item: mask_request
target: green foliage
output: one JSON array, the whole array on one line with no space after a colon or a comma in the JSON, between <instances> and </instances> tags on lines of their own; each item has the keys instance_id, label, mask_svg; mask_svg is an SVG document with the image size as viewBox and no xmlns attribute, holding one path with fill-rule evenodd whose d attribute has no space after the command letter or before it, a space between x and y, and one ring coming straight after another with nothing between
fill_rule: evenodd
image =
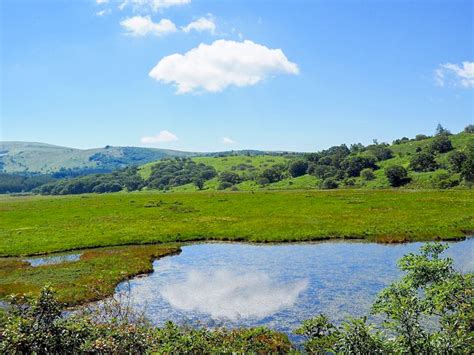
<instances>
[{"instance_id":1,"label":"green foliage","mask_svg":"<svg viewBox=\"0 0 474 355\"><path fill-rule=\"evenodd\" d=\"M385 170L385 174L391 186L396 187L402 186L403 185L409 182L408 174L407 170L403 167L394 165L394 166L387 167Z\"/></svg>"},{"instance_id":2,"label":"green foliage","mask_svg":"<svg viewBox=\"0 0 474 355\"><path fill-rule=\"evenodd\" d=\"M116 192L125 189L129 191L138 190L143 186L144 182L141 177L137 174L137 168L125 168L127 169L120 170L107 174L98 174L79 177L77 178L57 180L40 186L35 191L44 195L65 195L69 194L98 193Z\"/></svg>"},{"instance_id":3,"label":"green foliage","mask_svg":"<svg viewBox=\"0 0 474 355\"><path fill-rule=\"evenodd\" d=\"M461 172L463 165L467 159L467 156L464 152L455 150L457 151L453 151L448 154L448 160L450 167L451 170L457 173Z\"/></svg>"},{"instance_id":4,"label":"green foliage","mask_svg":"<svg viewBox=\"0 0 474 355\"><path fill-rule=\"evenodd\" d=\"M369 154L373 156L377 161L383 161L389 159L393 157L393 153L391 149L389 148L388 144L374 144L366 147L365 151Z\"/></svg>"},{"instance_id":5,"label":"green foliage","mask_svg":"<svg viewBox=\"0 0 474 355\"><path fill-rule=\"evenodd\" d=\"M369 168L373 170L377 168L375 163L376 159L371 157L357 156L351 156L344 159L341 164L341 168L345 173L349 177L355 177L359 176L361 171L365 169Z\"/></svg>"},{"instance_id":6,"label":"green foliage","mask_svg":"<svg viewBox=\"0 0 474 355\"><path fill-rule=\"evenodd\" d=\"M420 254L408 254L399 261L399 268L406 273L401 280L395 282L379 294L373 306L373 314L384 316L384 322L377 327L368 323L366 318L348 320L337 328L323 315L306 321L294 332L305 337L305 351L317 354L337 353L346 354L384 354L388 353L411 354L471 354L474 350L474 340L472 331L474 284L474 274L461 274L453 268L453 261L449 258L442 258L441 254L448 246L438 243L429 243L421 247Z\"/></svg>"},{"instance_id":7,"label":"green foliage","mask_svg":"<svg viewBox=\"0 0 474 355\"><path fill-rule=\"evenodd\" d=\"M324 179L321 184L321 188L326 189L334 189L338 188L339 185L336 179L332 177L327 177L329 178Z\"/></svg>"},{"instance_id":8,"label":"green foliage","mask_svg":"<svg viewBox=\"0 0 474 355\"><path fill-rule=\"evenodd\" d=\"M291 177L297 177L305 175L307 171L308 167L308 162L304 160L294 160L289 164L288 171Z\"/></svg>"},{"instance_id":9,"label":"green foliage","mask_svg":"<svg viewBox=\"0 0 474 355\"><path fill-rule=\"evenodd\" d=\"M415 136L415 140L418 141L424 140L430 138L427 135L423 134L419 134Z\"/></svg>"},{"instance_id":10,"label":"green foliage","mask_svg":"<svg viewBox=\"0 0 474 355\"><path fill-rule=\"evenodd\" d=\"M409 167L413 170L419 172L433 171L437 169L438 165L435 158L434 154L428 151L420 151L411 158Z\"/></svg>"},{"instance_id":11,"label":"green foliage","mask_svg":"<svg viewBox=\"0 0 474 355\"><path fill-rule=\"evenodd\" d=\"M360 173L360 177L367 181L370 181L375 179L375 175L373 169L369 168L364 168Z\"/></svg>"},{"instance_id":12,"label":"green foliage","mask_svg":"<svg viewBox=\"0 0 474 355\"><path fill-rule=\"evenodd\" d=\"M287 353L293 349L286 335L263 328L235 329L231 330L223 328L215 329L180 327L170 321L160 328L156 328L140 315L136 316L127 307L120 303L113 303L110 308L106 305L105 310L79 313L71 316L64 316L51 288L44 287L38 298L16 297L12 298L12 308L0 324L0 352L4 354L49 354L80 353L125 354L159 353L166 354L224 353Z\"/></svg>"},{"instance_id":13,"label":"green foliage","mask_svg":"<svg viewBox=\"0 0 474 355\"><path fill-rule=\"evenodd\" d=\"M445 153L451 151L453 148L452 143L448 135L449 134L443 133L445 134L439 134L433 138L433 139L430 144L429 149L431 152L438 153Z\"/></svg>"},{"instance_id":14,"label":"green foliage","mask_svg":"<svg viewBox=\"0 0 474 355\"><path fill-rule=\"evenodd\" d=\"M467 125L464 129L465 134L466 133L470 133L470 134L474 133L474 125L472 124Z\"/></svg>"},{"instance_id":15,"label":"green foliage","mask_svg":"<svg viewBox=\"0 0 474 355\"><path fill-rule=\"evenodd\" d=\"M226 172L222 172L219 176L219 179L220 183L218 189L222 190L233 187L234 185L239 183L243 181L243 178L239 175L237 173L225 171Z\"/></svg>"},{"instance_id":16,"label":"green foliage","mask_svg":"<svg viewBox=\"0 0 474 355\"><path fill-rule=\"evenodd\" d=\"M0 173L0 194L8 193L12 193L29 192L38 187L49 182L54 181L53 177L49 175L37 175L27 176L10 174Z\"/></svg>"},{"instance_id":17,"label":"green foliage","mask_svg":"<svg viewBox=\"0 0 474 355\"><path fill-rule=\"evenodd\" d=\"M260 177L267 180L264 180L269 182L267 183L274 183L279 181L283 179L284 175L285 167L281 165L275 165L271 167L266 169L261 173Z\"/></svg>"},{"instance_id":18,"label":"green foliage","mask_svg":"<svg viewBox=\"0 0 474 355\"><path fill-rule=\"evenodd\" d=\"M173 159L165 159L152 166L150 175L145 184L150 188L157 188L155 189L165 190L175 186L179 186L192 183L198 179L201 179L205 181L211 179L217 175L217 173L215 169L202 163L198 163L188 158L177 158Z\"/></svg>"}]
</instances>

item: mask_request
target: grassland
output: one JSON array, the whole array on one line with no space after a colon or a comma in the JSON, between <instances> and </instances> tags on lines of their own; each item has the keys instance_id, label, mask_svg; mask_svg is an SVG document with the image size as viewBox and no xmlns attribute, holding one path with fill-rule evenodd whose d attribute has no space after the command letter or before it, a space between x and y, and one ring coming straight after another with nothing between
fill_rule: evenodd
<instances>
[{"instance_id":1,"label":"grassland","mask_svg":"<svg viewBox=\"0 0 474 355\"><path fill-rule=\"evenodd\" d=\"M459 238L474 230L474 193L470 190L430 191L378 190L338 190L333 191L223 192L179 193L161 193L151 192L49 197L37 196L13 197L5 196L0 199L0 256L15 256L39 254L85 248L132 244L177 242L200 240L227 240L261 242L278 242L316 240L326 238L364 238L371 241L402 241Z\"/></svg>"},{"instance_id":2,"label":"grassland","mask_svg":"<svg viewBox=\"0 0 474 355\"><path fill-rule=\"evenodd\" d=\"M102 248L84 251L79 261L33 267L28 263L18 258L0 258L0 298L4 298L10 294L32 293L37 294L45 284L50 284L58 293L59 300L70 305L74 305L101 299L113 293L116 286L119 282L139 274L147 273L152 271L152 260L159 257L179 252L179 247L172 245L135 246Z\"/></svg>"}]
</instances>

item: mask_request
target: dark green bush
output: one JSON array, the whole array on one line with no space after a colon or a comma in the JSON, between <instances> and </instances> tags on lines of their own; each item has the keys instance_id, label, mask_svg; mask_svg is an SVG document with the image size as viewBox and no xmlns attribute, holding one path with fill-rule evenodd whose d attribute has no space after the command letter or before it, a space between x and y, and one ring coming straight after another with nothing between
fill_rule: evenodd
<instances>
[{"instance_id":1,"label":"dark green bush","mask_svg":"<svg viewBox=\"0 0 474 355\"><path fill-rule=\"evenodd\" d=\"M435 157L431 152L425 151L421 151L412 156L409 167L413 170L419 172L435 171L438 167Z\"/></svg>"},{"instance_id":2,"label":"dark green bush","mask_svg":"<svg viewBox=\"0 0 474 355\"><path fill-rule=\"evenodd\" d=\"M291 177L297 177L305 175L307 172L308 166L308 162L303 160L296 160L294 161L293 161L289 164L288 171Z\"/></svg>"},{"instance_id":3,"label":"dark green bush","mask_svg":"<svg viewBox=\"0 0 474 355\"><path fill-rule=\"evenodd\" d=\"M335 189L339 187L339 183L338 182L335 178L331 177L329 177L322 181L321 186L322 189Z\"/></svg>"},{"instance_id":4,"label":"dark green bush","mask_svg":"<svg viewBox=\"0 0 474 355\"><path fill-rule=\"evenodd\" d=\"M391 166L386 168L385 170L385 174L389 182L392 187L398 187L404 185L409 182L408 173L406 169L404 167L395 165L396 166Z\"/></svg>"},{"instance_id":5,"label":"dark green bush","mask_svg":"<svg viewBox=\"0 0 474 355\"><path fill-rule=\"evenodd\" d=\"M360 177L367 181L373 180L375 179L375 175L373 171L373 169L369 168L365 168L367 169L363 169L360 173Z\"/></svg>"}]
</instances>

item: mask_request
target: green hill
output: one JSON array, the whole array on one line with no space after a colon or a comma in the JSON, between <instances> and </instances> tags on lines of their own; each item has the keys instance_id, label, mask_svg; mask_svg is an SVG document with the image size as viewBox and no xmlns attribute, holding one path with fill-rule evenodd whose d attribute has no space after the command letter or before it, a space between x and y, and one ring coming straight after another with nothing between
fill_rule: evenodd
<instances>
[{"instance_id":1,"label":"green hill","mask_svg":"<svg viewBox=\"0 0 474 355\"><path fill-rule=\"evenodd\" d=\"M403 188L422 189L428 189L439 188L442 181L447 179L462 180L459 173L450 171L448 157L452 151L467 152L469 144L474 146L474 134L463 132L449 136L453 149L448 152L435 154L437 167L434 171L417 172L409 168L412 157L432 144L435 137L418 138L418 140L406 138L386 146L392 153L392 157L388 159L377 161L373 172L374 177L371 181L358 176L338 180L339 187L362 188L389 188L390 184L385 174L385 169L394 165L399 165L407 168L409 181ZM299 159L306 159L306 155L302 154L283 155L243 155L235 151L235 155L225 156L218 156L192 157L191 159L197 163L201 163L212 167L220 174L224 172L233 172L242 177L243 181L233 185L231 189L240 191L257 190L263 190L316 189L321 187L323 179L312 174L306 174L296 177L292 177L285 173L281 180L263 185L257 183L256 178L264 170L273 166L278 165L287 167L292 160ZM220 185L218 176L204 182L204 190L216 190ZM140 175L145 179L149 178L153 167L157 162L145 164L140 169ZM194 184L190 183L172 187L170 191L194 191L198 190ZM370 145L359 153L351 152L350 156L370 156Z\"/></svg>"},{"instance_id":2,"label":"green hill","mask_svg":"<svg viewBox=\"0 0 474 355\"><path fill-rule=\"evenodd\" d=\"M163 149L128 147L117 147L107 146L103 148L87 149L79 149L64 147L41 143L23 142L0 142L0 171L7 173L53 173L62 170L73 170L78 171L85 170L110 171L132 165L141 165L153 161L159 160L165 157L184 156L190 156L194 154L192 153Z\"/></svg>"}]
</instances>

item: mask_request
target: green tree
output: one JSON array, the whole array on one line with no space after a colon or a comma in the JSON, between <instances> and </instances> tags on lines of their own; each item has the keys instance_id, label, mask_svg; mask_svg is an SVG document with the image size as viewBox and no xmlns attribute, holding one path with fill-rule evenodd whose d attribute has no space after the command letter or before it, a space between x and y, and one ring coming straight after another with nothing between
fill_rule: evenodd
<instances>
[{"instance_id":1,"label":"green tree","mask_svg":"<svg viewBox=\"0 0 474 355\"><path fill-rule=\"evenodd\" d=\"M242 178L236 173L228 171L225 171L220 174L219 179L221 183L227 183L233 185L237 184L241 182L242 182Z\"/></svg>"},{"instance_id":2,"label":"green tree","mask_svg":"<svg viewBox=\"0 0 474 355\"><path fill-rule=\"evenodd\" d=\"M407 170L403 167L401 166L396 165L385 168L385 174L391 186L396 187L398 187L404 185L409 182L408 174Z\"/></svg>"},{"instance_id":3,"label":"green tree","mask_svg":"<svg viewBox=\"0 0 474 355\"><path fill-rule=\"evenodd\" d=\"M205 180L202 178L196 178L195 180L194 178L193 184L200 190L202 190L204 186Z\"/></svg>"},{"instance_id":4,"label":"green tree","mask_svg":"<svg viewBox=\"0 0 474 355\"><path fill-rule=\"evenodd\" d=\"M467 156L465 153L458 150L457 150L450 152L448 156L448 160L450 167L450 169L454 172L461 172L463 164L467 160Z\"/></svg>"},{"instance_id":5,"label":"green tree","mask_svg":"<svg viewBox=\"0 0 474 355\"><path fill-rule=\"evenodd\" d=\"M410 161L409 168L413 170L418 172L422 172L433 171L437 169L438 165L435 158L434 154L427 151L422 151L417 153L412 157Z\"/></svg>"},{"instance_id":6,"label":"green tree","mask_svg":"<svg viewBox=\"0 0 474 355\"><path fill-rule=\"evenodd\" d=\"M337 180L333 177L329 177L325 179L324 179L322 183L321 184L321 188L326 189L334 189L338 188L339 184Z\"/></svg>"},{"instance_id":7,"label":"green tree","mask_svg":"<svg viewBox=\"0 0 474 355\"><path fill-rule=\"evenodd\" d=\"M452 150L453 148L452 143L450 139L447 134L442 134L435 137L434 137L429 147L429 151L436 153L445 153Z\"/></svg>"},{"instance_id":8,"label":"green tree","mask_svg":"<svg viewBox=\"0 0 474 355\"><path fill-rule=\"evenodd\" d=\"M443 127L439 122L436 128L436 136L449 135L451 135L451 132L447 129Z\"/></svg>"},{"instance_id":9,"label":"green tree","mask_svg":"<svg viewBox=\"0 0 474 355\"><path fill-rule=\"evenodd\" d=\"M260 175L261 178L263 178L267 179L269 183L273 183L282 180L283 176L283 170L281 167L277 166L272 166L272 167L265 169Z\"/></svg>"},{"instance_id":10,"label":"green tree","mask_svg":"<svg viewBox=\"0 0 474 355\"><path fill-rule=\"evenodd\" d=\"M370 181L375 179L375 175L373 169L369 168L364 168L360 173L360 177L367 181Z\"/></svg>"},{"instance_id":11,"label":"green tree","mask_svg":"<svg viewBox=\"0 0 474 355\"><path fill-rule=\"evenodd\" d=\"M288 169L288 171L291 177L297 177L305 175L307 172L308 166L308 162L300 159L301 160L295 160L290 163Z\"/></svg>"},{"instance_id":12,"label":"green tree","mask_svg":"<svg viewBox=\"0 0 474 355\"><path fill-rule=\"evenodd\" d=\"M375 159L370 157L356 156L349 156L341 163L341 167L349 177L357 177L363 169L367 168L376 169L377 167L375 163Z\"/></svg>"},{"instance_id":13,"label":"green tree","mask_svg":"<svg viewBox=\"0 0 474 355\"><path fill-rule=\"evenodd\" d=\"M474 125L472 124L467 125L464 129L464 132L467 133L474 133Z\"/></svg>"}]
</instances>

